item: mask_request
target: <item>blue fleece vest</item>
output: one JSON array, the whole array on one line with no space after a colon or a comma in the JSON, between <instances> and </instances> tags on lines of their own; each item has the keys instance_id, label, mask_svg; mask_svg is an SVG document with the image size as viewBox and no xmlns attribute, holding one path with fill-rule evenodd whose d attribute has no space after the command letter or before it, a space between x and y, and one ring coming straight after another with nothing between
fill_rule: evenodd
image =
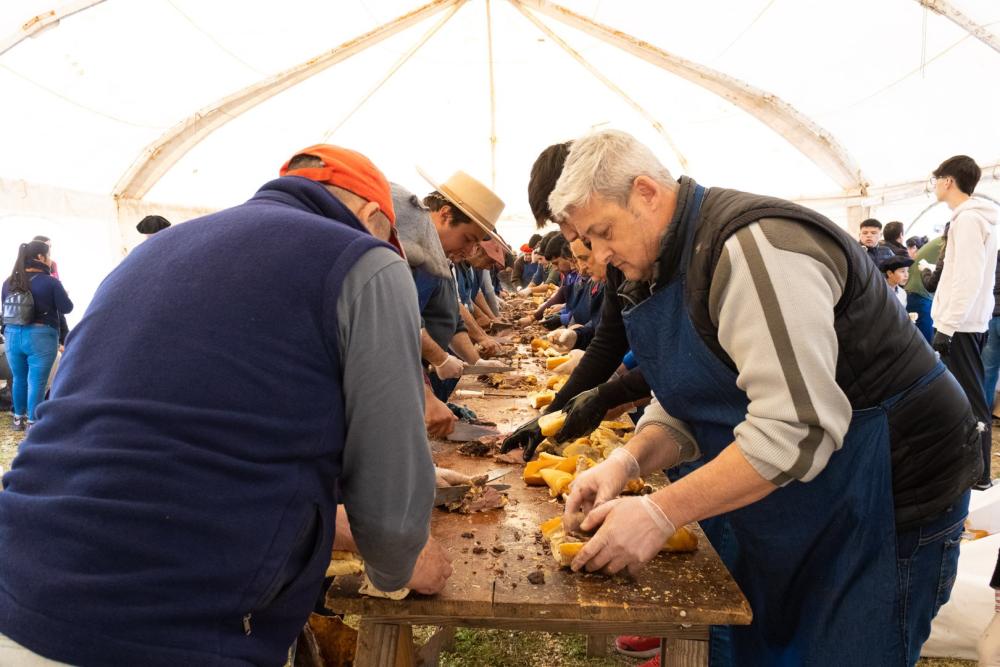
<instances>
[{"instance_id":1,"label":"blue fleece vest","mask_svg":"<svg viewBox=\"0 0 1000 667\"><path fill-rule=\"evenodd\" d=\"M331 549L344 437L344 421L336 305L344 277L362 254L383 244L367 233L355 217L320 185L296 176L268 182L248 203L162 231L139 246L103 282L81 323L72 333L53 392L4 481L7 490L0 494L0 632L48 658L80 665L280 665L316 601Z\"/></svg>"}]
</instances>

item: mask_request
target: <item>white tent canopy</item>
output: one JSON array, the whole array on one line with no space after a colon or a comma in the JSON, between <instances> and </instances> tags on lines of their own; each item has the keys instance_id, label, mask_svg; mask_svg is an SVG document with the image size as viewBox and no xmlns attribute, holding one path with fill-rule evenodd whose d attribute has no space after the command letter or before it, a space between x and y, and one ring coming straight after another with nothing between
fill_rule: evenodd
<instances>
[{"instance_id":1,"label":"white tent canopy","mask_svg":"<svg viewBox=\"0 0 1000 667\"><path fill-rule=\"evenodd\" d=\"M981 193L1000 200L1000 5L990 0L846 0L836 3L814 0L722 0L700 3L580 0L436 0L425 5L409 0L290 0L280 3L197 2L193 0L23 0L0 4L0 137L0 243L7 228L74 222L88 229L89 259L110 264L138 239L133 226L147 212L179 220L244 201L298 148L326 140L366 152L390 177L419 193L428 190L413 165L443 178L459 167L494 185L508 206L499 230L517 244L532 231L525 193L530 167L541 148L595 128L616 127L632 132L653 147L670 169L703 182L798 199L847 226L869 215L915 223L911 232L930 233L949 217L940 207L917 219L932 202L925 184L930 171L945 157L964 152L985 166Z\"/></svg>"}]
</instances>

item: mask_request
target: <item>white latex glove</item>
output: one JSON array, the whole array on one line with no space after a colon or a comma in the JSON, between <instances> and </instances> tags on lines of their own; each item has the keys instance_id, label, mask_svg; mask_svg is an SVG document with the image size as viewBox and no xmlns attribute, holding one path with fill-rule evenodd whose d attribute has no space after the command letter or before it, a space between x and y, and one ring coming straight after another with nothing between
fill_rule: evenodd
<instances>
[{"instance_id":1,"label":"white latex glove","mask_svg":"<svg viewBox=\"0 0 1000 667\"><path fill-rule=\"evenodd\" d=\"M567 352L572 349L577 339L577 335L576 331L568 329L560 328L548 333L546 337L559 352Z\"/></svg>"},{"instance_id":2,"label":"white latex glove","mask_svg":"<svg viewBox=\"0 0 1000 667\"><path fill-rule=\"evenodd\" d=\"M581 526L584 530L589 531L600 526L596 533L585 545L570 565L575 572L585 568L588 572L602 571L612 575L626 568L634 576L641 567L655 556L675 531L674 525L650 496L620 498L597 507L587 515Z\"/></svg>"},{"instance_id":3,"label":"white latex glove","mask_svg":"<svg viewBox=\"0 0 1000 667\"><path fill-rule=\"evenodd\" d=\"M564 516L564 527L570 531L577 530L580 515L589 515L596 508L618 497L630 479L639 477L640 470L636 458L623 447L614 450L605 461L579 474L574 478L570 494L566 501Z\"/></svg>"},{"instance_id":4,"label":"white latex glove","mask_svg":"<svg viewBox=\"0 0 1000 667\"><path fill-rule=\"evenodd\" d=\"M437 376L443 380L457 378L461 377L465 364L463 361L454 356L449 354L446 360L439 365L432 365Z\"/></svg>"},{"instance_id":5,"label":"white latex glove","mask_svg":"<svg viewBox=\"0 0 1000 667\"><path fill-rule=\"evenodd\" d=\"M932 271L932 272L936 270L936 265L930 263L925 259L921 259L918 263L919 270L924 271Z\"/></svg>"},{"instance_id":6,"label":"white latex glove","mask_svg":"<svg viewBox=\"0 0 1000 667\"><path fill-rule=\"evenodd\" d=\"M530 287L526 287L517 291L518 296L528 296L532 294L532 288Z\"/></svg>"},{"instance_id":7,"label":"white latex glove","mask_svg":"<svg viewBox=\"0 0 1000 667\"><path fill-rule=\"evenodd\" d=\"M579 350L575 349L568 352L569 359L565 362L553 369L554 373L561 375L569 375L573 372L580 362L584 355L584 350Z\"/></svg>"},{"instance_id":8,"label":"white latex glove","mask_svg":"<svg viewBox=\"0 0 1000 667\"><path fill-rule=\"evenodd\" d=\"M437 488L446 488L452 486L470 484L472 479L468 476L451 469L435 466L435 475Z\"/></svg>"},{"instance_id":9,"label":"white latex glove","mask_svg":"<svg viewBox=\"0 0 1000 667\"><path fill-rule=\"evenodd\" d=\"M507 365L505 361L500 359L480 359L476 365L478 366L499 368L504 367Z\"/></svg>"},{"instance_id":10,"label":"white latex glove","mask_svg":"<svg viewBox=\"0 0 1000 667\"><path fill-rule=\"evenodd\" d=\"M1000 667L1000 591L995 591L995 597L996 601L995 605L996 611L990 623L986 628L980 638L977 647L978 651L979 667Z\"/></svg>"}]
</instances>

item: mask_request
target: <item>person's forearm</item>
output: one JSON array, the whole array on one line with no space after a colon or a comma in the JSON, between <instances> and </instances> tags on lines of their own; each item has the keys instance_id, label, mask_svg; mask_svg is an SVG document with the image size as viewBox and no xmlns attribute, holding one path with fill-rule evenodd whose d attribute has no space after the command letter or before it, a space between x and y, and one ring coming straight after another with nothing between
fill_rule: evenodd
<instances>
[{"instance_id":1,"label":"person's forearm","mask_svg":"<svg viewBox=\"0 0 1000 667\"><path fill-rule=\"evenodd\" d=\"M466 332L460 332L455 335L451 342L451 347L457 356L467 363L474 364L480 360L480 356L468 333Z\"/></svg>"},{"instance_id":2,"label":"person's forearm","mask_svg":"<svg viewBox=\"0 0 1000 667\"><path fill-rule=\"evenodd\" d=\"M333 550L344 551L348 551L357 553L358 549L353 537L345 507L342 504L337 506L336 515L335 532L333 546Z\"/></svg>"},{"instance_id":3,"label":"person's forearm","mask_svg":"<svg viewBox=\"0 0 1000 667\"><path fill-rule=\"evenodd\" d=\"M471 337L473 341L478 342L486 338L488 336L478 324L470 312L464 305L460 305L460 310L463 321L467 328L469 336Z\"/></svg>"},{"instance_id":4,"label":"person's forearm","mask_svg":"<svg viewBox=\"0 0 1000 667\"><path fill-rule=\"evenodd\" d=\"M420 333L421 353L422 358L434 365L440 365L446 361L448 356L448 352L444 350L433 340L425 329L421 329Z\"/></svg>"},{"instance_id":5,"label":"person's forearm","mask_svg":"<svg viewBox=\"0 0 1000 667\"><path fill-rule=\"evenodd\" d=\"M760 475L746 459L738 446L734 443L727 447L713 460L674 483L652 494L651 499L657 504L676 527L709 518L747 506L765 497L778 488Z\"/></svg>"},{"instance_id":6,"label":"person's forearm","mask_svg":"<svg viewBox=\"0 0 1000 667\"><path fill-rule=\"evenodd\" d=\"M660 470L671 468L677 464L680 458L680 446L666 429L654 424L647 427L633 437L625 447L635 458L639 466L640 474L647 474Z\"/></svg>"}]
</instances>

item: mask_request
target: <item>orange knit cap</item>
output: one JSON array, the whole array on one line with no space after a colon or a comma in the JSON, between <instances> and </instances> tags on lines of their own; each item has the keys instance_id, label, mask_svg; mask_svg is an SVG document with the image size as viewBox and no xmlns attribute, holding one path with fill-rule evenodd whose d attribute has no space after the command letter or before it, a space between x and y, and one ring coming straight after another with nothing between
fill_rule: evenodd
<instances>
[{"instance_id":1,"label":"orange knit cap","mask_svg":"<svg viewBox=\"0 0 1000 667\"><path fill-rule=\"evenodd\" d=\"M389 182L380 170L365 156L353 150L328 144L319 144L297 151L294 155L308 155L318 157L323 163L324 167L303 168L288 170L290 159L284 163L279 172L280 176L293 175L340 187L370 202L376 203L389 220L392 226L389 242L402 252L402 247L397 236L395 226L395 215Z\"/></svg>"}]
</instances>

